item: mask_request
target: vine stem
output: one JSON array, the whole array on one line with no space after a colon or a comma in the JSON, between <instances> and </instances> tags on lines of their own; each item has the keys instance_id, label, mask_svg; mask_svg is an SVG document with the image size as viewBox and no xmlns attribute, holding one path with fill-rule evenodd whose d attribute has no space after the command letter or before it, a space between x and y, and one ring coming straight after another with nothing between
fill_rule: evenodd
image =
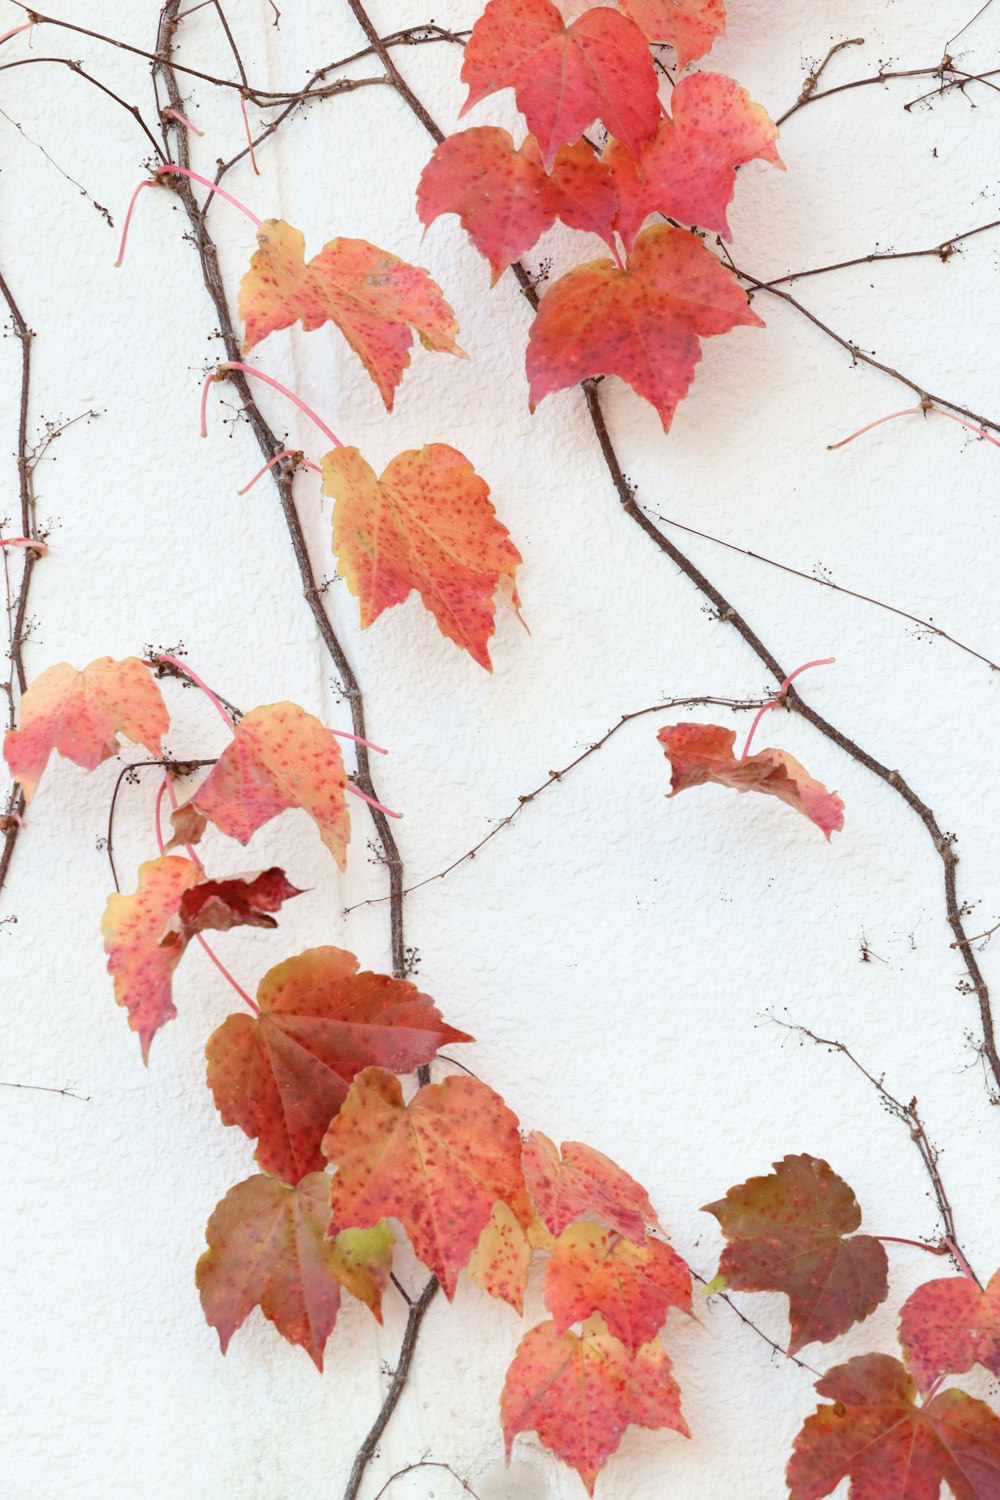
<instances>
[{"instance_id":1,"label":"vine stem","mask_svg":"<svg viewBox=\"0 0 1000 1500\"><path fill-rule=\"evenodd\" d=\"M210 385L222 378L221 372L238 371L246 375L252 375L263 381L295 404L305 415L309 417L324 435L336 448L344 445L312 407L280 381L260 370L239 361L226 361L220 363L217 371L207 376L203 384L201 399L201 436L207 436L207 396Z\"/></svg>"},{"instance_id":2,"label":"vine stem","mask_svg":"<svg viewBox=\"0 0 1000 1500\"><path fill-rule=\"evenodd\" d=\"M274 465L283 460L288 459L293 460L295 468L307 468L313 472L323 474L320 466L305 458L301 451L284 448L277 453L264 465L260 468L247 484L236 492L240 496L247 494L256 484Z\"/></svg>"}]
</instances>

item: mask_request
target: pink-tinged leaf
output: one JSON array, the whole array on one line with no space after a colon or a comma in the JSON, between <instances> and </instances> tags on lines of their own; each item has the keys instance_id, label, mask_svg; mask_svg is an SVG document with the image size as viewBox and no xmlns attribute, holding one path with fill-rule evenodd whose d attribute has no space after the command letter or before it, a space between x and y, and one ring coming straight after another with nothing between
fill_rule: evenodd
<instances>
[{"instance_id":1,"label":"pink-tinged leaf","mask_svg":"<svg viewBox=\"0 0 1000 1500\"><path fill-rule=\"evenodd\" d=\"M851 1188L823 1161L804 1154L784 1157L768 1175L750 1179L703 1209L717 1217L728 1242L721 1256L718 1275L728 1288L741 1291L775 1291L788 1295L791 1330L789 1354L795 1354L810 1341L829 1342L871 1314L888 1294L888 1267L884 1246L872 1236L851 1234L860 1226L861 1212Z\"/></svg>"},{"instance_id":2,"label":"pink-tinged leaf","mask_svg":"<svg viewBox=\"0 0 1000 1500\"><path fill-rule=\"evenodd\" d=\"M698 73L682 79L670 97L671 114L660 121L657 131L635 159L620 143L612 140L602 159L612 173L619 203L615 225L629 249L648 214L655 213L731 237L726 212L734 194L737 166L758 158L784 168L776 148L778 130L764 109L752 101L747 91L722 74Z\"/></svg>"},{"instance_id":3,"label":"pink-tinged leaf","mask_svg":"<svg viewBox=\"0 0 1000 1500\"><path fill-rule=\"evenodd\" d=\"M920 1408L914 1404L915 1384L901 1363L891 1356L875 1353L857 1357L832 1369L816 1383L816 1390L833 1404L820 1406L805 1422L796 1438L786 1473L791 1500L825 1500L846 1477L851 1481L846 1500L938 1500L944 1482L956 1500L1000 1500L1000 1419L987 1405L954 1388L941 1392Z\"/></svg>"},{"instance_id":4,"label":"pink-tinged leaf","mask_svg":"<svg viewBox=\"0 0 1000 1500\"><path fill-rule=\"evenodd\" d=\"M666 41L675 49L677 69L682 70L691 62L708 52L717 38L725 34L726 24L725 0L621 0L621 8L637 25L650 41Z\"/></svg>"},{"instance_id":5,"label":"pink-tinged leaf","mask_svg":"<svg viewBox=\"0 0 1000 1500\"><path fill-rule=\"evenodd\" d=\"M548 181L548 195L553 210L566 225L579 231L595 233L614 246L613 224L617 207L617 193L611 172L583 140L560 148L556 155Z\"/></svg>"},{"instance_id":6,"label":"pink-tinged leaf","mask_svg":"<svg viewBox=\"0 0 1000 1500\"><path fill-rule=\"evenodd\" d=\"M843 830L843 800L813 778L797 760L785 751L766 749L738 761L734 756L735 732L716 725L686 723L662 728L657 736L671 764L671 798L686 789L711 782L742 792L755 791L776 797L805 816L821 830L829 842L832 832Z\"/></svg>"},{"instance_id":7,"label":"pink-tinged leaf","mask_svg":"<svg viewBox=\"0 0 1000 1500\"><path fill-rule=\"evenodd\" d=\"M494 1205L489 1222L483 1230L467 1265L467 1272L471 1280L493 1297L505 1301L521 1315L532 1250L528 1235L507 1203L498 1200Z\"/></svg>"},{"instance_id":8,"label":"pink-tinged leaf","mask_svg":"<svg viewBox=\"0 0 1000 1500\"><path fill-rule=\"evenodd\" d=\"M545 1302L559 1333L599 1312L609 1331L633 1353L656 1336L672 1306L691 1314L691 1274L684 1260L665 1242L648 1237L640 1247L597 1224L585 1222L571 1225L558 1238L546 1273Z\"/></svg>"},{"instance_id":9,"label":"pink-tinged leaf","mask_svg":"<svg viewBox=\"0 0 1000 1500\"><path fill-rule=\"evenodd\" d=\"M207 1043L208 1082L225 1125L238 1125L250 1138L259 1138L255 1158L264 1169L293 1183L325 1162L321 1144L327 1127L340 1108L356 1075L374 1063L403 1074L429 1062L444 1044L473 1040L443 1022L432 1000L407 981L365 971L359 974L357 959L347 951L328 946L309 949L266 972L258 988L259 1015L233 1014L214 1032Z\"/></svg>"},{"instance_id":10,"label":"pink-tinged leaf","mask_svg":"<svg viewBox=\"0 0 1000 1500\"><path fill-rule=\"evenodd\" d=\"M108 897L101 927L117 1003L127 1009L129 1027L139 1035L143 1058L147 1061L150 1043L157 1030L177 1013L171 995L172 975L184 951L185 941L179 934L170 932L184 893L196 886L202 873L194 862L179 856L165 856L139 866L137 889L133 895L113 894Z\"/></svg>"},{"instance_id":11,"label":"pink-tinged leaf","mask_svg":"<svg viewBox=\"0 0 1000 1500\"><path fill-rule=\"evenodd\" d=\"M285 810L296 807L306 810L316 823L323 841L342 869L345 865L350 820L345 803L346 774L336 738L318 719L292 703L282 702L253 709L236 726L232 740L182 813L191 805L228 836L246 844L257 829Z\"/></svg>"},{"instance_id":12,"label":"pink-tinged leaf","mask_svg":"<svg viewBox=\"0 0 1000 1500\"><path fill-rule=\"evenodd\" d=\"M617 1448L629 1424L652 1429L669 1428L686 1436L690 1434L680 1409L680 1394L669 1359L658 1340L647 1344L633 1354L594 1317L584 1327L582 1335L558 1332L554 1322L539 1324L522 1339L508 1372L501 1398L501 1414L508 1459L516 1434L530 1429L563 1462L576 1469L591 1496L600 1470Z\"/></svg>"},{"instance_id":13,"label":"pink-tinged leaf","mask_svg":"<svg viewBox=\"0 0 1000 1500\"><path fill-rule=\"evenodd\" d=\"M340 1302L340 1283L336 1271L338 1247L327 1235L329 1177L318 1171L291 1187L263 1174L252 1177L229 1190L208 1221L206 1236L209 1248L197 1262L196 1278L206 1319L217 1331L224 1354L233 1335L256 1306L288 1342L302 1346L321 1372L326 1342L335 1325Z\"/></svg>"},{"instance_id":14,"label":"pink-tinged leaf","mask_svg":"<svg viewBox=\"0 0 1000 1500\"><path fill-rule=\"evenodd\" d=\"M942 1375L965 1372L978 1362L1000 1378L1000 1275L998 1271L983 1290L967 1276L936 1279L923 1284L907 1299L901 1310L899 1336L905 1359L921 1390L928 1390Z\"/></svg>"},{"instance_id":15,"label":"pink-tinged leaf","mask_svg":"<svg viewBox=\"0 0 1000 1500\"><path fill-rule=\"evenodd\" d=\"M519 605L514 580L521 556L494 511L488 486L461 452L443 443L397 454L378 478L356 447L340 447L326 454L322 460L324 492L334 497L333 544L341 574L360 603L362 627L367 627L387 608L403 602L415 589L444 635L464 649L486 670L492 671L488 646L495 625L495 598L502 582L509 581L513 605Z\"/></svg>"},{"instance_id":16,"label":"pink-tinged leaf","mask_svg":"<svg viewBox=\"0 0 1000 1500\"><path fill-rule=\"evenodd\" d=\"M701 356L700 337L725 333L739 325L764 326L731 273L691 232L664 225L653 225L640 232L623 271L609 258L581 264L555 282L543 296L530 333L526 362L532 411L545 396L597 375L617 375L657 409L666 432L677 405L688 391Z\"/></svg>"},{"instance_id":17,"label":"pink-tinged leaf","mask_svg":"<svg viewBox=\"0 0 1000 1500\"><path fill-rule=\"evenodd\" d=\"M464 356L456 341L458 328L453 311L428 273L365 241L342 238L332 240L307 264L304 257L304 239L300 232L281 220L268 219L258 229L258 246L239 288L239 313L245 322L244 355L273 332L299 321L307 332L331 321L339 328L377 386L388 410L392 409L395 390L409 364L414 329L426 349Z\"/></svg>"},{"instance_id":18,"label":"pink-tinged leaf","mask_svg":"<svg viewBox=\"0 0 1000 1500\"><path fill-rule=\"evenodd\" d=\"M609 1158L593 1148L578 1142L563 1142L560 1154L548 1136L536 1131L529 1136L523 1151L523 1169L528 1187L539 1216L551 1233L558 1236L576 1219L588 1215L637 1244L644 1243L646 1224L660 1227L645 1189Z\"/></svg>"},{"instance_id":19,"label":"pink-tinged leaf","mask_svg":"<svg viewBox=\"0 0 1000 1500\"><path fill-rule=\"evenodd\" d=\"M369 1229L346 1229L330 1241L334 1247L332 1269L343 1287L368 1306L378 1322L382 1322L382 1298L391 1280L395 1238L390 1228L383 1220ZM324 1223L329 1216L329 1178L324 1176Z\"/></svg>"},{"instance_id":20,"label":"pink-tinged leaf","mask_svg":"<svg viewBox=\"0 0 1000 1500\"><path fill-rule=\"evenodd\" d=\"M567 28L552 0L489 0L465 48L462 76L470 91L462 113L495 91L513 87L518 107L540 146L546 164L550 166L559 147L576 141L587 127L599 118L611 134L635 151L654 133L659 116L658 86L646 39L634 22L606 7L590 10Z\"/></svg>"},{"instance_id":21,"label":"pink-tinged leaf","mask_svg":"<svg viewBox=\"0 0 1000 1500\"><path fill-rule=\"evenodd\" d=\"M80 672L65 662L52 666L31 683L20 703L20 727L6 733L3 751L12 776L21 786L26 802L31 802L52 750L90 771L120 750L119 732L160 757L162 737L169 727L169 715L159 689L143 662L132 656L118 661L108 657L96 659Z\"/></svg>"},{"instance_id":22,"label":"pink-tinged leaf","mask_svg":"<svg viewBox=\"0 0 1000 1500\"><path fill-rule=\"evenodd\" d=\"M203 880L182 894L173 928L187 941L197 933L208 930L225 931L237 926L275 928L277 923L273 915L285 902L303 892L288 881L283 869L272 867L255 876L222 880Z\"/></svg>"},{"instance_id":23,"label":"pink-tinged leaf","mask_svg":"<svg viewBox=\"0 0 1000 1500\"><path fill-rule=\"evenodd\" d=\"M379 1068L369 1068L355 1079L344 1103L325 1136L322 1149L337 1168L332 1182L330 1234L352 1227L368 1228L383 1218L397 1217L406 1228L417 1256L436 1274L449 1298L454 1295L458 1275L468 1261L497 1201L507 1202L523 1225L531 1217L520 1169L521 1144L515 1116L492 1090L472 1078L448 1078L441 1084L422 1087L407 1107L397 1078Z\"/></svg>"}]
</instances>

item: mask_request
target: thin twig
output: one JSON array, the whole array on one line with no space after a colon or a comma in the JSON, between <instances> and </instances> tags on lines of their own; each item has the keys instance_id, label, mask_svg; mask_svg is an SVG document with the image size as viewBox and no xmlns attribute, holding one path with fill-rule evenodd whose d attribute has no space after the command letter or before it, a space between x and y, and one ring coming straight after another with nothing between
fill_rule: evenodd
<instances>
[{"instance_id":1,"label":"thin twig","mask_svg":"<svg viewBox=\"0 0 1000 1500\"><path fill-rule=\"evenodd\" d=\"M399 1470L390 1477L378 1492L373 1500L380 1500L397 1480L417 1470L434 1469L448 1473L461 1487L464 1492L478 1500L477 1492L471 1486L468 1481L464 1479L448 1464L443 1462L424 1459L410 1464Z\"/></svg>"},{"instance_id":2,"label":"thin twig","mask_svg":"<svg viewBox=\"0 0 1000 1500\"><path fill-rule=\"evenodd\" d=\"M771 290L780 285L857 266L886 261L899 261L934 257L945 263L950 259L956 247L963 241L1000 227L1000 218L952 236L928 248L898 252L876 252L835 263L789 273L760 284L762 289Z\"/></svg>"},{"instance_id":3,"label":"thin twig","mask_svg":"<svg viewBox=\"0 0 1000 1500\"><path fill-rule=\"evenodd\" d=\"M44 1092L74 1099L80 1102L91 1102L91 1096L81 1096L68 1088L60 1088L0 1080L0 1087L20 1090Z\"/></svg>"}]
</instances>

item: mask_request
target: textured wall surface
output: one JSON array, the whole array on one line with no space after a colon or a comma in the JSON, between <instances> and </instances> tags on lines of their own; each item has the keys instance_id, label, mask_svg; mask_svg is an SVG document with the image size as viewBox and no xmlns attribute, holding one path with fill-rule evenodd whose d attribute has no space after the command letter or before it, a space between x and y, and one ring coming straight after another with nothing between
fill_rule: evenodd
<instances>
[{"instance_id":1,"label":"textured wall surface","mask_svg":"<svg viewBox=\"0 0 1000 1500\"><path fill-rule=\"evenodd\" d=\"M978 1021L944 919L942 869L923 827L896 796L795 717L772 713L758 743L781 743L845 797L847 826L831 843L781 805L708 788L667 803L668 769L654 738L669 712L632 723L460 869L407 899L407 942L419 949L421 985L479 1042L463 1055L533 1129L598 1145L645 1183L678 1250L711 1275L721 1237L700 1206L789 1151L825 1156L854 1186L873 1232L931 1238L940 1230L914 1145L850 1064L777 1028L771 1012L842 1040L902 1098L920 1098L970 1258L986 1274L999 1258L996 1128L974 1046ZM395 1361L404 1317L397 1299L379 1330L360 1304L344 1310L321 1377L255 1313L222 1360L192 1283L207 1217L229 1186L252 1170L250 1142L220 1125L203 1080L203 1040L231 1008L226 984L196 951L177 973L178 1018L154 1041L149 1069L112 998L98 931L109 872L102 848L116 763L89 777L62 760L51 768L16 851L0 937L3 1081L71 1089L83 1099L3 1087L3 1491L14 1500L325 1500L339 1494ZM378 467L401 448L447 440L473 458L525 559L520 588L530 635L503 616L490 677L446 641L414 599L363 634L343 583L324 596L365 688L371 735L393 751L377 768L412 882L437 873L621 715L685 693L756 696L773 688L759 662L617 507L579 393L558 394L528 414L522 354L529 313L509 274L496 286L452 217L422 235L412 197L430 142L392 92L374 86L305 111L228 184L258 211L298 223L312 252L335 233L368 238L430 269L457 310L469 363L417 351L391 417L335 332L281 334L258 362L300 390ZM149 149L130 116L62 68L37 66L3 73L0 262L36 335L32 423L99 410L64 434L37 475L40 514L55 528L32 592L29 669L185 642L193 667L240 705L292 698L337 726L349 723L300 592L273 491L235 492L260 462L249 432L213 393L209 439L197 436L197 388L219 345L181 213L166 195L144 194L124 269L112 269L123 210ZM936 622L989 657L1000 657L995 601L998 451L938 415L902 419L835 453L826 444L915 399L776 299L757 299L767 326L711 341L671 433L618 381L602 387L611 430L642 505L802 571L805 580L676 532L789 668L816 656L838 659L807 682L812 703L919 790L959 839L961 892L977 932L1000 917L995 757L999 679L989 666L900 618L810 582L825 577ZM933 79L839 93L792 117L779 142L788 173L755 163L740 173L732 221L736 262L764 279L889 248L920 248L997 217L1000 98L982 88L903 110ZM631 1430L597 1487L602 1500L779 1500L789 1443L814 1401L810 1379L715 1302L667 1329L693 1439ZM571 1500L580 1482L525 1436L505 1480L496 1405L505 1369L525 1325L463 1280L454 1304L431 1307L411 1382L363 1494L423 1454L452 1464L486 1500ZM799 283L795 293L822 322L951 400L997 416L997 247L986 233L952 256L862 266ZM704 63L732 73L776 116L834 40L865 38L830 65L829 83L937 62L973 0L732 0L729 36ZM387 906L344 908L384 892L362 817L342 881L301 814L257 834L242 868L278 861L308 890L275 933L223 935L218 951L248 986L270 964L316 942L343 943L374 968L388 965ZM277 31L265 0L228 4L252 77L282 88L361 44L344 0L288 0ZM146 62L52 27L5 44L2 57L78 57L129 102L151 105ZM890 1300L859 1330L804 1355L818 1369L865 1349L893 1350L899 1302L942 1263L897 1246ZM399 53L399 64L448 130L461 108L458 49L442 44ZM202 168L240 145L236 96L189 81ZM152 46L155 2L51 0L63 17ZM217 752L223 732L208 703L169 684L175 756ZM114 843L125 886L151 846L152 777L122 799ZM227 77L233 68L209 6L183 20L181 57ZM17 345L2 346L4 503L14 514ZM308 474L296 488L317 571L330 574L328 505ZM210 215L232 289L253 243L246 222L221 204ZM998 15L989 9L951 49L971 72L997 65ZM389 1500L458 1494L447 1474L425 1469L395 1484ZM382 31L427 19L427 0L380 0L372 9ZM314 433L280 398L261 395L274 425L316 456ZM737 1299L780 1344L788 1336L784 1298ZM580 241L558 231L536 252L568 267ZM440 0L438 22L471 25L474 0ZM477 108L471 122L513 121L506 97Z\"/></svg>"}]
</instances>

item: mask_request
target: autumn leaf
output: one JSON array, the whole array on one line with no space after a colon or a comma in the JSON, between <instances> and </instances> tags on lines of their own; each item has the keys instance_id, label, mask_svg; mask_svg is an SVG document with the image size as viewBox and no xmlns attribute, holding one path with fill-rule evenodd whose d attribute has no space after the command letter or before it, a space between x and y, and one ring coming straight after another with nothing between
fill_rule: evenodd
<instances>
[{"instance_id":1,"label":"autumn leaf","mask_svg":"<svg viewBox=\"0 0 1000 1500\"><path fill-rule=\"evenodd\" d=\"M552 0L489 0L466 45L461 74L470 91L462 113L498 89L514 88L517 105L540 146L546 165L551 165L558 147L577 141L585 129L599 118L611 134L635 150L654 133L659 116L657 79L646 39L634 22L606 7L591 10L567 27Z\"/></svg>"},{"instance_id":2,"label":"autumn leaf","mask_svg":"<svg viewBox=\"0 0 1000 1500\"><path fill-rule=\"evenodd\" d=\"M623 270L608 258L581 264L555 282L543 296L530 333L526 361L532 411L545 396L596 375L618 375L657 409L667 432L676 407L689 388L701 356L700 337L725 333L738 325L764 326L731 273L692 233L665 225L652 225L641 232Z\"/></svg>"},{"instance_id":3,"label":"autumn leaf","mask_svg":"<svg viewBox=\"0 0 1000 1500\"><path fill-rule=\"evenodd\" d=\"M324 1152L337 1169L332 1181L330 1234L352 1227L366 1228L384 1218L399 1218L409 1234L415 1253L437 1276L449 1299L454 1295L458 1274L468 1261L497 1201L508 1203L523 1226L531 1218L520 1168L521 1144L515 1116L492 1090L472 1078L448 1078L440 1085L425 1085L405 1107L398 1079L381 1068L371 1068L359 1074L323 1142Z\"/></svg>"},{"instance_id":4,"label":"autumn leaf","mask_svg":"<svg viewBox=\"0 0 1000 1500\"><path fill-rule=\"evenodd\" d=\"M584 1327L582 1334L559 1333L554 1322L540 1324L523 1337L507 1374L501 1398L501 1412L508 1462L515 1435L526 1430L536 1431L542 1443L562 1461L576 1469L591 1496L599 1471L618 1447L625 1429L631 1424L649 1428L670 1428L686 1436L690 1435L680 1408L680 1391L674 1379L670 1360L658 1341L649 1342L633 1354L594 1317Z\"/></svg>"},{"instance_id":5,"label":"autumn leaf","mask_svg":"<svg viewBox=\"0 0 1000 1500\"><path fill-rule=\"evenodd\" d=\"M646 1224L660 1227L645 1189L602 1152L578 1142L563 1142L560 1153L548 1137L537 1131L531 1134L524 1146L522 1163L526 1181L539 1216L553 1235L560 1235L574 1220L589 1214L606 1227L641 1245L645 1239Z\"/></svg>"},{"instance_id":6,"label":"autumn leaf","mask_svg":"<svg viewBox=\"0 0 1000 1500\"><path fill-rule=\"evenodd\" d=\"M648 1237L640 1246L597 1224L585 1222L571 1225L558 1238L546 1273L545 1302L559 1333L599 1312L609 1331L633 1353L656 1336L672 1306L691 1313L691 1274L685 1262L667 1243Z\"/></svg>"},{"instance_id":7,"label":"autumn leaf","mask_svg":"<svg viewBox=\"0 0 1000 1500\"><path fill-rule=\"evenodd\" d=\"M984 1290L967 1276L937 1279L921 1284L901 1308L899 1336L906 1362L922 1390L928 1390L943 1374L960 1373L979 1363L1000 1378L1000 1272L996 1272Z\"/></svg>"},{"instance_id":8,"label":"autumn leaf","mask_svg":"<svg viewBox=\"0 0 1000 1500\"><path fill-rule=\"evenodd\" d=\"M253 877L222 880L203 880L182 893L177 911L175 928L185 940L205 930L226 931L235 926L276 927L277 923L273 915L285 901L303 892L288 881L283 869L272 867Z\"/></svg>"},{"instance_id":9,"label":"autumn leaf","mask_svg":"<svg viewBox=\"0 0 1000 1500\"><path fill-rule=\"evenodd\" d=\"M488 643L494 631L495 597L502 582L508 582L515 611L519 603L513 583L520 556L489 500L489 488L463 454L443 443L398 453L378 478L356 447L332 449L322 460L324 491L336 499L333 514L333 545L341 572L360 604L362 627L367 627L388 607L403 602L415 588L445 636L466 650L481 666L491 671Z\"/></svg>"},{"instance_id":10,"label":"autumn leaf","mask_svg":"<svg viewBox=\"0 0 1000 1500\"><path fill-rule=\"evenodd\" d=\"M681 70L694 60L708 52L717 38L725 34L726 24L725 0L621 0L621 6L650 41L666 41L675 49L677 69Z\"/></svg>"},{"instance_id":11,"label":"autumn leaf","mask_svg":"<svg viewBox=\"0 0 1000 1500\"><path fill-rule=\"evenodd\" d=\"M52 750L90 771L120 750L119 732L159 757L162 751L161 741L169 726L169 715L159 689L142 660L133 656L118 661L105 657L94 660L81 672L64 662L54 665L39 675L28 688L20 702L20 727L6 732L3 751L12 776L21 786L26 802L32 801Z\"/></svg>"},{"instance_id":12,"label":"autumn leaf","mask_svg":"<svg viewBox=\"0 0 1000 1500\"><path fill-rule=\"evenodd\" d=\"M828 1371L816 1385L817 1392L834 1404L820 1406L799 1431L786 1472L791 1500L824 1500L846 1476L851 1479L848 1500L938 1500L943 1481L957 1500L1000 1500L1000 1420L987 1405L954 1388L941 1392L920 1408L914 1404L915 1384L903 1365L891 1356L875 1353L857 1357Z\"/></svg>"},{"instance_id":13,"label":"autumn leaf","mask_svg":"<svg viewBox=\"0 0 1000 1500\"><path fill-rule=\"evenodd\" d=\"M829 840L832 833L843 829L843 800L810 776L802 765L788 753L775 749L767 749L738 760L734 757L735 732L716 725L686 723L662 728L657 736L671 764L671 797L688 788L711 782L729 787L739 792L758 791L778 798L813 822Z\"/></svg>"},{"instance_id":14,"label":"autumn leaf","mask_svg":"<svg viewBox=\"0 0 1000 1500\"><path fill-rule=\"evenodd\" d=\"M508 1302L521 1316L532 1250L528 1235L507 1203L500 1200L494 1204L489 1221L483 1230L467 1265L467 1272L471 1280L493 1297Z\"/></svg>"},{"instance_id":15,"label":"autumn leaf","mask_svg":"<svg viewBox=\"0 0 1000 1500\"><path fill-rule=\"evenodd\" d=\"M238 1125L250 1138L259 1138L255 1157L263 1168L293 1183L325 1162L321 1141L330 1122L342 1106L354 1076L374 1063L404 1074L430 1061L444 1044L473 1039L443 1022L432 1000L407 981L365 971L359 974L357 958L343 949L328 946L312 948L268 970L258 988L259 1015L233 1014L212 1034L207 1044L208 1082L225 1125Z\"/></svg>"},{"instance_id":16,"label":"autumn leaf","mask_svg":"<svg viewBox=\"0 0 1000 1500\"><path fill-rule=\"evenodd\" d=\"M456 341L458 324L437 283L424 271L365 241L339 237L327 243L310 262L304 260L304 235L282 220L267 219L257 232L258 248L240 285L238 311L245 322L244 355L271 333L299 321L307 332L331 321L339 328L379 389L387 410L392 409L395 390L408 366L414 329L427 349L464 356Z\"/></svg>"},{"instance_id":17,"label":"autumn leaf","mask_svg":"<svg viewBox=\"0 0 1000 1500\"><path fill-rule=\"evenodd\" d=\"M670 97L671 114L661 120L656 133L635 158L619 142L611 141L602 159L611 170L619 202L615 225L629 249L647 216L653 212L731 237L726 213L734 192L737 166L758 158L783 168L775 143L779 132L764 109L752 101L747 91L723 74L697 73L681 80Z\"/></svg>"},{"instance_id":18,"label":"autumn leaf","mask_svg":"<svg viewBox=\"0 0 1000 1500\"><path fill-rule=\"evenodd\" d=\"M256 830L280 813L292 807L302 808L315 820L324 843L343 870L346 863L346 849L349 836L349 816L345 803L346 775L336 738L316 717L287 701L251 709L235 727L233 738L193 797L178 812L188 818L190 808L208 818L224 833L245 845Z\"/></svg>"},{"instance_id":19,"label":"autumn leaf","mask_svg":"<svg viewBox=\"0 0 1000 1500\"><path fill-rule=\"evenodd\" d=\"M369 1307L378 1322L382 1322L381 1301L391 1279L395 1238L390 1228L383 1220L369 1229L345 1229L330 1242L334 1247L332 1269L343 1287ZM323 1174L325 1219L329 1214L329 1177Z\"/></svg>"},{"instance_id":20,"label":"autumn leaf","mask_svg":"<svg viewBox=\"0 0 1000 1500\"><path fill-rule=\"evenodd\" d=\"M785 1156L769 1175L749 1179L703 1210L717 1217L728 1242L720 1259L718 1281L737 1291L777 1291L789 1296L791 1332L788 1354L795 1354L810 1341L828 1342L871 1314L888 1294L887 1257L881 1242L871 1236L851 1234L861 1223L861 1212L851 1188L823 1161L805 1154Z\"/></svg>"}]
</instances>

